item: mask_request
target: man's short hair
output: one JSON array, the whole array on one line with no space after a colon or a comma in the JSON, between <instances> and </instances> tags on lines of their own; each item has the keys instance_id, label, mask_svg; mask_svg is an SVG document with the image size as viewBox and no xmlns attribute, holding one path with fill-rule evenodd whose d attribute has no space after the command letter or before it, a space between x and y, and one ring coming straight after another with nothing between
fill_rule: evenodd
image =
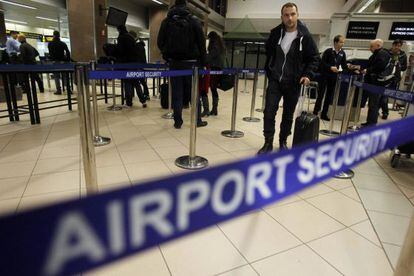
<instances>
[{"instance_id":1,"label":"man's short hair","mask_svg":"<svg viewBox=\"0 0 414 276\"><path fill-rule=\"evenodd\" d=\"M398 45L398 44L402 46L404 43L404 41L400 39L397 39L393 41L392 45Z\"/></svg>"},{"instance_id":2,"label":"man's short hair","mask_svg":"<svg viewBox=\"0 0 414 276\"><path fill-rule=\"evenodd\" d=\"M381 39L377 38L377 39L371 41L372 44L376 44L380 46L381 47L383 47L384 41Z\"/></svg>"},{"instance_id":3,"label":"man's short hair","mask_svg":"<svg viewBox=\"0 0 414 276\"><path fill-rule=\"evenodd\" d=\"M333 43L338 43L342 37L343 38L345 37L342 35L337 35L335 36L333 41L335 42Z\"/></svg>"},{"instance_id":4,"label":"man's short hair","mask_svg":"<svg viewBox=\"0 0 414 276\"><path fill-rule=\"evenodd\" d=\"M187 3L187 1L185 0L176 0L175 3L175 5L186 5Z\"/></svg>"},{"instance_id":5,"label":"man's short hair","mask_svg":"<svg viewBox=\"0 0 414 276\"><path fill-rule=\"evenodd\" d=\"M19 34L19 32L17 31L12 30L14 31L10 31L10 35Z\"/></svg>"},{"instance_id":6,"label":"man's short hair","mask_svg":"<svg viewBox=\"0 0 414 276\"><path fill-rule=\"evenodd\" d=\"M281 13L283 16L283 12L284 8L290 8L294 7L298 13L298 9L296 4L291 2L287 2L289 3L285 3L282 7L281 9Z\"/></svg>"},{"instance_id":7,"label":"man's short hair","mask_svg":"<svg viewBox=\"0 0 414 276\"><path fill-rule=\"evenodd\" d=\"M53 36L58 37L60 37L60 35L59 31L54 30L56 31L53 32Z\"/></svg>"}]
</instances>

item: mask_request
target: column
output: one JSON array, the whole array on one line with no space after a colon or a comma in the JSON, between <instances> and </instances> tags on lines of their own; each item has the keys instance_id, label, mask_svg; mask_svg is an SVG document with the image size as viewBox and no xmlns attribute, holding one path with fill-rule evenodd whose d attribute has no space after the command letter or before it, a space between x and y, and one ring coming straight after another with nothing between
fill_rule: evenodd
<instances>
[{"instance_id":1,"label":"column","mask_svg":"<svg viewBox=\"0 0 414 276\"><path fill-rule=\"evenodd\" d=\"M103 45L107 40L107 28L105 24L107 11L105 10L106 4L106 0L67 0L68 21L69 29L69 33L71 44L71 55L75 61L82 61L86 62L99 57L103 55Z\"/></svg>"},{"instance_id":2,"label":"column","mask_svg":"<svg viewBox=\"0 0 414 276\"><path fill-rule=\"evenodd\" d=\"M163 61L161 53L159 49L158 50L157 42L159 30L162 22L167 15L168 10L167 7L159 7L155 8L151 8L149 11L149 22L150 40L149 42L150 52L149 62Z\"/></svg>"}]
</instances>

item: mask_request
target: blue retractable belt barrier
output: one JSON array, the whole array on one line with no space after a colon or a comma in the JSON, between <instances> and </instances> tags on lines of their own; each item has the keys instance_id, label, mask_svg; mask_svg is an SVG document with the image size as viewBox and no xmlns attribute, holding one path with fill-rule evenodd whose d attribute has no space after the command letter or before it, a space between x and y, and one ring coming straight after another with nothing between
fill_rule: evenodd
<instances>
[{"instance_id":1,"label":"blue retractable belt barrier","mask_svg":"<svg viewBox=\"0 0 414 276\"><path fill-rule=\"evenodd\" d=\"M412 92L393 89L391 89L384 87L374 85L366 83L362 83L358 81L354 81L354 85L358 87L362 87L365 90L371 93L379 94L395 99L404 101L410 103L414 103L414 93Z\"/></svg>"},{"instance_id":2,"label":"blue retractable belt barrier","mask_svg":"<svg viewBox=\"0 0 414 276\"><path fill-rule=\"evenodd\" d=\"M160 244L233 218L275 202L327 179L372 157L385 150L410 141L414 136L414 116L397 121L370 128L366 128L358 132L287 150L243 160L183 175L179 175L96 195L6 217L0 218L0 243L3 254L0 260L0 275L69 275L89 270Z\"/></svg>"},{"instance_id":3,"label":"blue retractable belt barrier","mask_svg":"<svg viewBox=\"0 0 414 276\"><path fill-rule=\"evenodd\" d=\"M135 79L144 78L165 77L192 76L192 70L178 70L170 71L164 70L166 71L89 71L89 79Z\"/></svg>"},{"instance_id":4,"label":"blue retractable belt barrier","mask_svg":"<svg viewBox=\"0 0 414 276\"><path fill-rule=\"evenodd\" d=\"M122 69L157 69L168 68L168 65L164 64L138 63L125 63L121 64L118 63L114 64L97 64L96 67L98 69L117 69L115 70Z\"/></svg>"},{"instance_id":5,"label":"blue retractable belt barrier","mask_svg":"<svg viewBox=\"0 0 414 276\"><path fill-rule=\"evenodd\" d=\"M71 63L67 63L65 64L39 64L33 65L11 64L6 64L0 65L0 72L36 72L65 71L74 71L75 67L75 64Z\"/></svg>"}]
</instances>

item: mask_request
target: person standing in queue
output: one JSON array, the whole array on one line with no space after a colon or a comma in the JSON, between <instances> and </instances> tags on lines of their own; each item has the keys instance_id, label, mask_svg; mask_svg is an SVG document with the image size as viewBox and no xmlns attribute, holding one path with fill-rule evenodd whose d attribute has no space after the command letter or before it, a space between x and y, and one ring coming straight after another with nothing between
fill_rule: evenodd
<instances>
[{"instance_id":1,"label":"person standing in queue","mask_svg":"<svg viewBox=\"0 0 414 276\"><path fill-rule=\"evenodd\" d=\"M139 62L139 53L136 44L135 40L128 32L125 25L121 25L117 27L119 33L115 49L116 61L120 63L128 63ZM139 84L138 79L126 79L123 81L125 89L125 99L127 107L133 107L134 88L136 88L138 97L141 103L143 108L147 108L146 99Z\"/></svg>"},{"instance_id":2,"label":"person standing in queue","mask_svg":"<svg viewBox=\"0 0 414 276\"><path fill-rule=\"evenodd\" d=\"M308 85L318 69L320 59L317 47L309 31L303 23L298 20L298 9L296 4L292 3L285 3L281 9L281 15L282 23L272 30L269 38L266 43L266 59L265 68L269 81L266 97L266 103L264 113L264 130L263 132L265 140L264 146L259 150L258 154L270 153L273 149L273 142L275 131L275 119L280 100L283 98L283 112L279 136L279 149L287 149L287 139L291 132L293 121L294 112L300 95L300 84Z\"/></svg>"},{"instance_id":3,"label":"person standing in queue","mask_svg":"<svg viewBox=\"0 0 414 276\"><path fill-rule=\"evenodd\" d=\"M137 50L138 56L138 61L136 62L143 64L147 64L147 59L146 54L145 43L142 39L138 37L137 33L132 30L128 32L134 39L136 43ZM136 89L141 89L141 85L140 87L141 84L143 88L143 92L146 100L150 100L149 91L146 78L141 78L139 79L138 80L138 86L140 86Z\"/></svg>"},{"instance_id":4,"label":"person standing in queue","mask_svg":"<svg viewBox=\"0 0 414 276\"><path fill-rule=\"evenodd\" d=\"M224 68L225 58L225 48L224 43L221 37L215 31L211 31L208 35L209 42L208 47L207 62L211 69L212 70L221 70ZM210 75L210 87L212 94L212 107L211 111L209 115L215 116L219 115L217 110L218 106L219 98L217 87L221 76L219 75ZM203 100L203 105L208 108L208 99L207 94Z\"/></svg>"},{"instance_id":5,"label":"person standing in queue","mask_svg":"<svg viewBox=\"0 0 414 276\"><path fill-rule=\"evenodd\" d=\"M48 43L48 47L50 59L55 63L59 63L70 62L71 58L70 57L70 52L68 48L67 44L60 39L60 33L57 31L53 31L53 40ZM53 76L55 81L56 89L55 95L62 95L62 89L60 81L61 77L61 73L54 73ZM70 93L68 83L68 78L67 73L63 73L62 84L68 86L68 93Z\"/></svg>"},{"instance_id":6,"label":"person standing in queue","mask_svg":"<svg viewBox=\"0 0 414 276\"><path fill-rule=\"evenodd\" d=\"M399 39L395 39L392 44L392 48L388 51L391 56L393 65L395 68L394 76L395 76L390 88L397 89L402 77L403 72L407 70L407 57L406 53L402 49L403 41ZM387 120L389 113L388 101L388 97L384 96L381 96L380 105L382 112L382 119Z\"/></svg>"},{"instance_id":7,"label":"person standing in queue","mask_svg":"<svg viewBox=\"0 0 414 276\"><path fill-rule=\"evenodd\" d=\"M162 23L159 31L157 44L164 58L169 64L170 70L186 70L191 69L195 66L204 67L206 63L206 42L201 24L197 18L193 16L187 6L187 0L176 0L174 5L170 9L167 16ZM192 76L171 77L172 95L172 101L174 117L174 127L179 130L183 124L182 113L184 99L189 99L191 94L192 80ZM201 107L199 102L197 113L197 127L203 127L207 125L207 122L201 120Z\"/></svg>"},{"instance_id":8,"label":"person standing in queue","mask_svg":"<svg viewBox=\"0 0 414 276\"><path fill-rule=\"evenodd\" d=\"M370 50L372 53L368 61L367 68L362 71L363 74L365 74L365 82L369 84L380 86L384 86L384 83L382 83L378 80L380 76L385 70L390 61L391 56L388 51L383 48L383 40L379 39L375 39L370 42ZM367 121L360 126L364 127L373 126L377 124L379 113L381 95L374 93L369 93L368 98L368 110Z\"/></svg>"},{"instance_id":9,"label":"person standing in queue","mask_svg":"<svg viewBox=\"0 0 414 276\"><path fill-rule=\"evenodd\" d=\"M313 114L317 115L321 109L323 100L323 106L320 118L326 121L330 121L328 114L329 106L333 100L334 91L337 79L338 73L342 71L347 69L346 55L342 48L345 42L345 38L341 35L336 35L333 40L334 44L334 48L329 48L325 50L322 56L321 63L320 65L322 78L320 87L316 102L314 108ZM324 92L326 87L326 93Z\"/></svg>"},{"instance_id":10,"label":"person standing in queue","mask_svg":"<svg viewBox=\"0 0 414 276\"><path fill-rule=\"evenodd\" d=\"M38 64L37 63L35 58L39 56L39 52L32 46L28 43L27 43L25 35L21 34L18 36L18 40L20 43L20 57L23 63L23 64L32 65ZM39 91L44 94L44 84L38 73L34 72L30 74L37 83L39 87Z\"/></svg>"}]
</instances>

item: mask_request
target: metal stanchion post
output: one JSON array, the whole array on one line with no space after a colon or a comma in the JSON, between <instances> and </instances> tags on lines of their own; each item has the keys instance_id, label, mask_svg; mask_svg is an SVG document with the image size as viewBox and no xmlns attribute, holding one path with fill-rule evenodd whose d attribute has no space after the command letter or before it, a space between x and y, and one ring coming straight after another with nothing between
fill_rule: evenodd
<instances>
[{"instance_id":1,"label":"metal stanchion post","mask_svg":"<svg viewBox=\"0 0 414 276\"><path fill-rule=\"evenodd\" d=\"M363 92L363 88L362 85L359 89L358 93L358 97L356 105L356 107L354 115L353 126L348 127L348 131L354 132L359 130L361 127L359 121L360 123L361 108ZM365 75L362 75L361 82L363 85L364 81Z\"/></svg>"},{"instance_id":2,"label":"metal stanchion post","mask_svg":"<svg viewBox=\"0 0 414 276\"><path fill-rule=\"evenodd\" d=\"M397 100L395 99L393 99L393 103L392 108L391 110L396 111L398 110L397 105ZM397 83L396 90L399 90L399 87L400 83Z\"/></svg>"},{"instance_id":3,"label":"metal stanchion post","mask_svg":"<svg viewBox=\"0 0 414 276\"><path fill-rule=\"evenodd\" d=\"M236 121L237 105L238 97L238 91L239 75L237 71L235 75L235 80L233 92L232 114L231 121L231 130L227 130L222 132L221 134L226 137L233 138L240 138L244 136L244 133L240 131L236 131L235 129Z\"/></svg>"},{"instance_id":4,"label":"metal stanchion post","mask_svg":"<svg viewBox=\"0 0 414 276\"><path fill-rule=\"evenodd\" d=\"M351 112L351 110L353 103L356 88L353 84L354 78L356 76L351 76L348 88L346 101L344 114L343 117L340 134L344 136L347 132L349 124ZM346 170L334 176L335 178L342 179L350 179L354 177L355 173L351 170Z\"/></svg>"},{"instance_id":5,"label":"metal stanchion post","mask_svg":"<svg viewBox=\"0 0 414 276\"><path fill-rule=\"evenodd\" d=\"M110 144L111 140L110 138L106 137L100 135L99 124L99 113L98 108L97 95L96 80L91 80L92 90L92 102L93 106L92 111L93 118L92 122L94 130L93 141L94 145L98 147L98 146L102 146ZM91 69L94 70L96 69L96 64L93 60L91 63ZM86 85L87 94L89 94L89 85ZM87 77L87 71L85 71L85 80Z\"/></svg>"},{"instance_id":6,"label":"metal stanchion post","mask_svg":"<svg viewBox=\"0 0 414 276\"><path fill-rule=\"evenodd\" d=\"M201 169L208 166L208 160L202 157L196 155L196 143L197 121L197 116L199 100L198 85L198 78L199 74L198 67L193 67L192 84L191 109L191 118L190 141L190 150L189 155L179 157L175 161L176 165L181 168L193 170L197 169Z\"/></svg>"},{"instance_id":7,"label":"metal stanchion post","mask_svg":"<svg viewBox=\"0 0 414 276\"><path fill-rule=\"evenodd\" d=\"M256 70L254 74L254 79L252 96L251 105L250 117L244 117L243 120L249 122L260 122L260 119L255 117L254 118L255 106L256 94L257 90L258 74L258 70Z\"/></svg>"},{"instance_id":8,"label":"metal stanchion post","mask_svg":"<svg viewBox=\"0 0 414 276\"><path fill-rule=\"evenodd\" d=\"M173 119L174 117L173 118L172 101L172 92L171 77L169 77L168 82L168 102L169 108L167 113L163 115L162 114L162 118L167 119Z\"/></svg>"},{"instance_id":9,"label":"metal stanchion post","mask_svg":"<svg viewBox=\"0 0 414 276\"><path fill-rule=\"evenodd\" d=\"M111 111L118 111L122 110L122 107L117 105L116 104L116 100L115 83L115 79L112 79L112 93L113 103L110 107L106 108ZM113 62L112 63L113 65Z\"/></svg>"},{"instance_id":10,"label":"metal stanchion post","mask_svg":"<svg viewBox=\"0 0 414 276\"><path fill-rule=\"evenodd\" d=\"M414 217L412 217L410 222L404 243L401 250L397 265L395 271L394 276L413 276L414 274L414 260L413 256L414 248Z\"/></svg>"},{"instance_id":11,"label":"metal stanchion post","mask_svg":"<svg viewBox=\"0 0 414 276\"><path fill-rule=\"evenodd\" d=\"M257 112L264 112L266 100L267 86L267 76L265 72L264 81L263 91L262 100L262 107L260 109L256 109Z\"/></svg>"},{"instance_id":12,"label":"metal stanchion post","mask_svg":"<svg viewBox=\"0 0 414 276\"><path fill-rule=\"evenodd\" d=\"M80 121L80 133L84 170L86 187L88 195L93 194L98 192L95 153L92 138L91 117L90 96L87 90L84 89L84 69L82 66L78 66L76 70L78 82L78 106Z\"/></svg>"},{"instance_id":13,"label":"metal stanchion post","mask_svg":"<svg viewBox=\"0 0 414 276\"><path fill-rule=\"evenodd\" d=\"M248 74L247 76L248 73L243 73L244 79L244 89L240 92L245 93L249 93L247 89L247 78Z\"/></svg>"},{"instance_id":14,"label":"metal stanchion post","mask_svg":"<svg viewBox=\"0 0 414 276\"><path fill-rule=\"evenodd\" d=\"M48 91L51 92L51 86L50 77L50 73L46 73L47 82L48 86Z\"/></svg>"},{"instance_id":15,"label":"metal stanchion post","mask_svg":"<svg viewBox=\"0 0 414 276\"><path fill-rule=\"evenodd\" d=\"M328 136L338 136L340 132L334 131L333 132L333 128L335 119L336 111L338 103L340 90L341 86L341 73L338 73L335 88L334 97L332 107L332 112L330 121L330 125L328 130L325 129L320 131L320 134Z\"/></svg>"}]
</instances>

